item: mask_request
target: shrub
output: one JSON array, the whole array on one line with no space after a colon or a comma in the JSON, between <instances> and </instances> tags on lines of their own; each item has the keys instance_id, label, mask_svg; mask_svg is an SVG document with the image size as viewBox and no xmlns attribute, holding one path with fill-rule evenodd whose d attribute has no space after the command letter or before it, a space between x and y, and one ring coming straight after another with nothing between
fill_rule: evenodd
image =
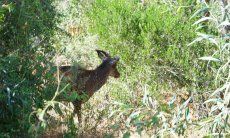
<instances>
[{"instance_id":1,"label":"shrub","mask_svg":"<svg viewBox=\"0 0 230 138\"><path fill-rule=\"evenodd\" d=\"M118 1L96 0L95 2L88 12L91 23L90 31L94 34L97 34L100 38L98 43L102 48L109 49L112 53L116 53L121 56L123 64L121 68L125 70L123 72L134 78L140 75L145 80L143 81L153 87L157 81L157 85L162 87L165 86L169 87L182 86L182 87L196 85L201 86L208 80L212 78L209 74L209 71L205 69L206 64L199 61L198 58L210 52L206 45L197 45L187 46L189 42L191 42L195 36L194 28L192 25L192 21L189 21L189 16L184 13L190 11L190 16L193 10L192 7L188 6L184 9L179 6L173 6L169 9L169 5L159 2L151 2L144 6L137 2L133 1ZM207 84L211 86L212 82Z\"/></svg>"},{"instance_id":2,"label":"shrub","mask_svg":"<svg viewBox=\"0 0 230 138\"><path fill-rule=\"evenodd\" d=\"M229 39L230 26L229 19L228 14L229 16L229 11L227 10L229 6L229 2L225 1L215 1L217 2L203 3L200 4L201 8L192 16L199 16L203 14L207 16L201 16L199 20L198 20L193 24L197 26L197 37L191 44L195 43L200 42L209 47L212 51L203 57L199 59L204 61L202 62L207 62L207 68L212 71L210 75L216 78L211 81L215 84L214 87L209 87L207 93L204 104L205 104L210 112L208 114L209 117L201 120L200 124L202 127L209 128L209 133L212 135L225 136L225 134L229 134L230 127L229 122L230 122L229 118L230 96L230 85L229 80L230 76L229 59L230 55L229 46L230 46Z\"/></svg>"},{"instance_id":3,"label":"shrub","mask_svg":"<svg viewBox=\"0 0 230 138\"><path fill-rule=\"evenodd\" d=\"M216 48L208 46L211 43L196 43L192 45L188 45L196 36L194 24L195 18L190 18L192 14L196 9L195 2L189 1L184 3L180 2L174 4L157 1L150 2L144 5L136 1L120 1L96 0L89 9L87 13L90 20L90 32L99 36L99 44L101 48L108 49L113 53L121 54L121 67L123 74L122 87L116 86L110 91L114 91L114 96L117 101L124 103L130 102L130 99L135 99L129 104L123 104L130 107L120 111L122 107L117 109L118 113L126 115L129 114L136 114L136 110L132 111L136 107L140 107L140 111L142 108L141 98L144 94L146 86L148 86L149 96L154 96L160 104L158 109L158 113L151 115L157 117L161 125L157 127L162 129L157 129L157 134L166 132L184 134L191 118L187 118L191 113L189 106L191 101L201 103L204 96L203 91L214 87L212 71L207 67L208 63L201 62L198 58L206 55L212 52ZM189 92L188 97L181 101L182 105L177 108L164 105L162 101L163 97L159 92L163 89L177 89L185 86L185 91ZM151 122L151 120L143 120L145 112L141 112L134 119L133 125L137 127L148 126L144 121ZM217 63L210 64L215 68L221 65ZM170 113L166 120L164 114ZM119 91L119 94L115 95L115 91ZM205 116L199 116L200 119ZM119 95L123 92L123 96ZM135 101L139 103L136 105ZM140 123L135 124L136 121ZM168 126L173 125L173 127Z\"/></svg>"},{"instance_id":4,"label":"shrub","mask_svg":"<svg viewBox=\"0 0 230 138\"><path fill-rule=\"evenodd\" d=\"M25 136L29 133L27 131L31 125L28 121L29 114L33 111L33 108L40 108L43 104L43 99L45 99L52 95L54 84L52 87L52 81L46 81L51 77L43 73L46 71L49 66L53 49L50 44L54 30L57 20L55 11L51 1L29 0L25 0L23 1L0 1L0 48L1 46L0 55L0 102L1 100L0 109L0 126L1 134L7 136L12 136L20 134L20 136Z\"/></svg>"}]
</instances>

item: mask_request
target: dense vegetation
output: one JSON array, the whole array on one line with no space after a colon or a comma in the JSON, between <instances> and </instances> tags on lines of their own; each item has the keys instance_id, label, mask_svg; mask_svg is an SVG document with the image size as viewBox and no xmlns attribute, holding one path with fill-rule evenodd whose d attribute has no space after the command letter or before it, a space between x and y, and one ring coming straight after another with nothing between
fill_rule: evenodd
<instances>
[{"instance_id":1,"label":"dense vegetation","mask_svg":"<svg viewBox=\"0 0 230 138\"><path fill-rule=\"evenodd\" d=\"M25 0L27 1L0 1L0 45L1 49L0 56L1 56L0 63L0 102L0 125L1 135L6 136L17 134L21 131L20 135L26 134L30 126L28 119L30 113L36 108L43 107L43 100L48 96L52 97L50 91L57 86L50 86L48 82L44 81L49 77L41 74L48 67L41 64L50 64L50 60L53 53L50 53L55 50L51 45L52 39L57 21L55 10L50 1L39 2L41 1ZM35 75L31 75L33 71ZM46 95L48 91L50 94Z\"/></svg>"},{"instance_id":2,"label":"dense vegetation","mask_svg":"<svg viewBox=\"0 0 230 138\"><path fill-rule=\"evenodd\" d=\"M230 68L229 19L228 2L220 1L199 2L195 0L181 1L163 0L165 1L149 0L144 1L134 0L92 0L86 1L72 0L68 1L34 0L15 1L8 0L0 2L0 137L12 137L17 136L21 137L53 135L63 135L67 137L76 137L79 132L104 137L113 137L120 136L127 137L138 134L146 137L151 136L187 135L200 137L209 135L226 136L230 133L229 107L230 93ZM79 128L78 123L70 117L71 111L71 105L63 102L58 96L69 90L70 86L58 78L54 77L54 73L60 74L55 69L57 65L66 64L79 64L88 68L95 68L100 62L96 55L95 49L102 49L108 51L113 55L120 55L120 60L118 66L121 75L119 79L110 79L108 83L84 105L83 111L84 121L83 127ZM74 99L78 95L71 95L68 100Z\"/></svg>"}]
</instances>

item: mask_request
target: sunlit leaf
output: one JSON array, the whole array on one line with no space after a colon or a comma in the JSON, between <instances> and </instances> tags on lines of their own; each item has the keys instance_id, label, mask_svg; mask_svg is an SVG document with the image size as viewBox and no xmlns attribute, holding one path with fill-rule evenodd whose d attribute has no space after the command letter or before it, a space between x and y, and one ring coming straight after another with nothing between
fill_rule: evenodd
<instances>
[{"instance_id":1,"label":"sunlit leaf","mask_svg":"<svg viewBox=\"0 0 230 138\"><path fill-rule=\"evenodd\" d=\"M138 111L133 113L128 117L132 119L137 117L140 113L140 111Z\"/></svg>"},{"instance_id":2,"label":"sunlit leaf","mask_svg":"<svg viewBox=\"0 0 230 138\"><path fill-rule=\"evenodd\" d=\"M211 95L212 96L216 95L217 93L221 92L229 86L225 84L224 86L215 90Z\"/></svg>"},{"instance_id":3,"label":"sunlit leaf","mask_svg":"<svg viewBox=\"0 0 230 138\"><path fill-rule=\"evenodd\" d=\"M213 123L212 130L214 132L215 132L217 125L217 123Z\"/></svg>"},{"instance_id":4,"label":"sunlit leaf","mask_svg":"<svg viewBox=\"0 0 230 138\"><path fill-rule=\"evenodd\" d=\"M9 3L11 4L3 4L2 7L3 8L7 9L10 13L12 11L14 7L13 3Z\"/></svg>"},{"instance_id":5,"label":"sunlit leaf","mask_svg":"<svg viewBox=\"0 0 230 138\"><path fill-rule=\"evenodd\" d=\"M47 124L47 123L43 121L41 124L42 129L43 128L46 128Z\"/></svg>"},{"instance_id":6,"label":"sunlit leaf","mask_svg":"<svg viewBox=\"0 0 230 138\"><path fill-rule=\"evenodd\" d=\"M202 22L209 20L215 20L213 18L209 17L204 17L200 19L193 24L194 25L196 25Z\"/></svg>"},{"instance_id":7,"label":"sunlit leaf","mask_svg":"<svg viewBox=\"0 0 230 138\"><path fill-rule=\"evenodd\" d=\"M208 57L202 57L198 59L203 60L212 61L219 62L220 60L212 57L210 56Z\"/></svg>"},{"instance_id":8,"label":"sunlit leaf","mask_svg":"<svg viewBox=\"0 0 230 138\"><path fill-rule=\"evenodd\" d=\"M45 110L41 110L43 111L37 113L38 115L38 119L41 121L45 121L44 118Z\"/></svg>"},{"instance_id":9,"label":"sunlit leaf","mask_svg":"<svg viewBox=\"0 0 230 138\"><path fill-rule=\"evenodd\" d=\"M113 111L109 114L108 118L111 118L114 114L118 112L119 111L115 110Z\"/></svg>"},{"instance_id":10,"label":"sunlit leaf","mask_svg":"<svg viewBox=\"0 0 230 138\"><path fill-rule=\"evenodd\" d=\"M130 124L132 119L131 118L127 118L126 122L125 123L126 127L130 127Z\"/></svg>"},{"instance_id":11,"label":"sunlit leaf","mask_svg":"<svg viewBox=\"0 0 230 138\"><path fill-rule=\"evenodd\" d=\"M218 102L221 102L223 100L219 99L215 99L217 98L213 99L209 99L204 102L204 104L207 103L212 102L216 102L214 103Z\"/></svg>"},{"instance_id":12,"label":"sunlit leaf","mask_svg":"<svg viewBox=\"0 0 230 138\"><path fill-rule=\"evenodd\" d=\"M212 112L217 110L218 108L218 106L212 106L211 109L210 113L212 113Z\"/></svg>"},{"instance_id":13,"label":"sunlit leaf","mask_svg":"<svg viewBox=\"0 0 230 138\"><path fill-rule=\"evenodd\" d=\"M199 33L198 31L197 35L204 38L205 39L212 43L216 45L218 45L218 43L214 38L214 36L202 33Z\"/></svg>"},{"instance_id":14,"label":"sunlit leaf","mask_svg":"<svg viewBox=\"0 0 230 138\"><path fill-rule=\"evenodd\" d=\"M185 108L187 106L191 99L191 97L190 97L182 104L182 108Z\"/></svg>"},{"instance_id":15,"label":"sunlit leaf","mask_svg":"<svg viewBox=\"0 0 230 138\"><path fill-rule=\"evenodd\" d=\"M201 37L198 37L190 43L189 42L188 46L192 45L197 42L201 41L205 38Z\"/></svg>"},{"instance_id":16,"label":"sunlit leaf","mask_svg":"<svg viewBox=\"0 0 230 138\"><path fill-rule=\"evenodd\" d=\"M225 26L230 26L230 22L226 20L227 21L222 22L218 27Z\"/></svg>"},{"instance_id":17,"label":"sunlit leaf","mask_svg":"<svg viewBox=\"0 0 230 138\"><path fill-rule=\"evenodd\" d=\"M226 105L230 104L229 101L230 103L230 91L229 93L230 89L230 84L228 84L226 88L226 90L224 96L224 102Z\"/></svg>"},{"instance_id":18,"label":"sunlit leaf","mask_svg":"<svg viewBox=\"0 0 230 138\"><path fill-rule=\"evenodd\" d=\"M194 13L190 18L191 19L204 12L208 10L208 7L205 7L201 8Z\"/></svg>"},{"instance_id":19,"label":"sunlit leaf","mask_svg":"<svg viewBox=\"0 0 230 138\"><path fill-rule=\"evenodd\" d=\"M113 104L116 105L120 105L121 106L125 104L122 103L117 101L113 101Z\"/></svg>"},{"instance_id":20,"label":"sunlit leaf","mask_svg":"<svg viewBox=\"0 0 230 138\"><path fill-rule=\"evenodd\" d=\"M195 29L195 31L199 31L201 29L205 27L204 25L201 25Z\"/></svg>"},{"instance_id":21,"label":"sunlit leaf","mask_svg":"<svg viewBox=\"0 0 230 138\"><path fill-rule=\"evenodd\" d=\"M172 108L173 103L176 101L176 95L173 95L172 99L168 102L169 107Z\"/></svg>"},{"instance_id":22,"label":"sunlit leaf","mask_svg":"<svg viewBox=\"0 0 230 138\"><path fill-rule=\"evenodd\" d=\"M144 95L142 100L143 104L148 105L148 98L149 94L147 90L146 91L146 86L145 88Z\"/></svg>"},{"instance_id":23,"label":"sunlit leaf","mask_svg":"<svg viewBox=\"0 0 230 138\"><path fill-rule=\"evenodd\" d=\"M211 35L202 33L198 32L197 31L197 35L206 39L214 37Z\"/></svg>"}]
</instances>

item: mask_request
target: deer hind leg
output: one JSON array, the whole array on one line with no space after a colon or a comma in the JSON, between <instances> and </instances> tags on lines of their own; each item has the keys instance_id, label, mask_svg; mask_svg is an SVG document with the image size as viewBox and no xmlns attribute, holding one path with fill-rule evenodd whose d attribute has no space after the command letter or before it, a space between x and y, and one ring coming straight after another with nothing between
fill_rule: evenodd
<instances>
[{"instance_id":1,"label":"deer hind leg","mask_svg":"<svg viewBox=\"0 0 230 138\"><path fill-rule=\"evenodd\" d=\"M79 101L75 101L73 104L74 104L74 114L77 114L79 125L81 128L82 122L81 109L81 104L83 104Z\"/></svg>"}]
</instances>

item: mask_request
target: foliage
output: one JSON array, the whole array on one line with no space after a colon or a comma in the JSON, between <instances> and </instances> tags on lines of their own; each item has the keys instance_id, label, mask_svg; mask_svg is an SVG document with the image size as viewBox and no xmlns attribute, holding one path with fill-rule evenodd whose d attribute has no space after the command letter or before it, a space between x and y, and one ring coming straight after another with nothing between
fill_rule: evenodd
<instances>
[{"instance_id":1,"label":"foliage","mask_svg":"<svg viewBox=\"0 0 230 138\"><path fill-rule=\"evenodd\" d=\"M217 133L220 136L226 133L227 135L230 131L229 109L230 105L230 80L229 82L230 76L230 61L229 57L230 53L229 47L230 47L229 39L230 25L229 20L230 22L229 12L228 10L230 5L226 2L222 1L215 1L217 2L204 3L201 9L194 14L195 17L202 12L208 12L210 16L201 18L193 24L197 26L197 31L198 37L190 44L192 44L198 41L207 41L211 46L216 48L210 54L205 57L201 57L200 60L204 60L204 62L208 62L208 68L211 68L213 76L215 76L215 87L213 87L211 92L208 92L209 96L203 104L210 104L209 114L209 118L204 120L205 121L200 122L202 127L210 127L210 133L214 135ZM216 62L221 65L217 68L212 66L211 62ZM206 29L203 31L205 26L210 30L214 30L216 33L211 32ZM208 11L206 10L203 9L208 9Z\"/></svg>"},{"instance_id":2,"label":"foliage","mask_svg":"<svg viewBox=\"0 0 230 138\"><path fill-rule=\"evenodd\" d=\"M0 109L0 126L1 134L7 136L27 136L27 131L31 124L28 121L29 114L33 111L33 108L37 108L43 106L43 100L51 96L55 85L52 86L52 77L44 72L49 66L53 49L50 44L56 21L57 23L55 10L52 5L52 1L29 0L17 1L0 1L0 58L0 102L1 100Z\"/></svg>"},{"instance_id":3,"label":"foliage","mask_svg":"<svg viewBox=\"0 0 230 138\"><path fill-rule=\"evenodd\" d=\"M164 117L165 111L163 110L163 105L160 101L159 113L154 114L161 122L162 129L157 129L158 134L164 134L164 132L183 134L191 121L191 108L188 103L195 102L202 104L203 97L207 98L203 91L209 90L215 87L214 79L215 77L212 73L213 68L219 68L222 66L217 62L201 62L199 58L209 54L216 49L213 43L203 43L201 42L189 44L195 36L195 30L194 25L198 24L199 21L192 25L195 19L190 17L197 7L190 6L191 2L185 3L179 2L174 4L155 1L144 4L134 1L118 1L96 0L90 8L87 14L89 16L91 23L90 31L99 35L99 43L102 48L107 49L114 53L121 55L122 63L121 67L124 74L126 74L122 86L128 87L132 96L125 99L118 94L115 99L125 104L130 99L135 99L138 103L137 107L141 107L140 98L143 94L143 88L139 94L141 95L134 96L139 93L135 91L135 87L142 87L147 84L151 92L149 94L155 97L159 97L157 92L162 88L166 89L178 87L186 87L190 97L181 102L182 105L171 109L167 107L169 111L168 117ZM143 119L144 113L140 112L137 116L139 126L148 126ZM133 114L132 109L136 107L133 101L134 107L122 110L118 109L118 115L123 114ZM201 31L208 31L213 34L217 34L215 30L205 28ZM201 116L198 117L202 119L207 112L202 115L204 111L198 111ZM210 36L201 35L202 37L212 40ZM118 86L117 91L126 92ZM138 132L138 127L133 121L135 127L136 126Z\"/></svg>"},{"instance_id":4,"label":"foliage","mask_svg":"<svg viewBox=\"0 0 230 138\"><path fill-rule=\"evenodd\" d=\"M202 80L197 80L198 76L208 80L208 71L206 72L204 68L205 64L199 62L197 58L210 52L206 50L206 45L199 45L187 46L188 42L192 40L195 36L195 34L192 26L192 22L187 21L189 20L184 11L192 13L192 7L184 7L180 5L169 8L169 5L159 2L154 2L143 5L137 2L131 1L111 1L101 0L94 3L91 10L89 10L88 14L92 23L91 32L98 34L100 38L99 43L102 48L111 49L111 53L116 53L122 56L122 59L125 64L120 68L132 68L132 71L125 70L124 72L130 72L129 75L134 76L140 75L147 79L151 75L151 80L146 80L148 85L152 85L155 79L158 83L169 82L182 87L194 83L194 85L203 85L204 81ZM204 70L202 74L199 71ZM163 83L164 85L168 83Z\"/></svg>"}]
</instances>

